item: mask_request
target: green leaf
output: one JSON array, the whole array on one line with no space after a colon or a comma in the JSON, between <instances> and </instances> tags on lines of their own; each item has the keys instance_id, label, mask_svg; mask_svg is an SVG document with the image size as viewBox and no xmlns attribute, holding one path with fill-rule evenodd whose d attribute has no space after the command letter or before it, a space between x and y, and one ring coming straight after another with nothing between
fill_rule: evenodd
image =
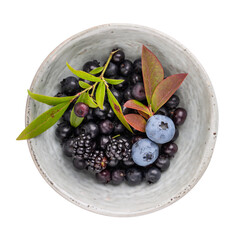
<instances>
[{"instance_id":1,"label":"green leaf","mask_svg":"<svg viewBox=\"0 0 240 240\"><path fill-rule=\"evenodd\" d=\"M112 79L104 78L106 82L113 85L117 85L125 81L126 80L118 79Z\"/></svg>"},{"instance_id":2,"label":"green leaf","mask_svg":"<svg viewBox=\"0 0 240 240\"><path fill-rule=\"evenodd\" d=\"M125 107L141 111L149 115L150 117L152 114L147 106L146 106L140 102L136 100L128 100L124 105Z\"/></svg>"},{"instance_id":3,"label":"green leaf","mask_svg":"<svg viewBox=\"0 0 240 240\"><path fill-rule=\"evenodd\" d=\"M28 89L28 93L31 98L40 102L50 105L57 105L61 103L68 102L69 102L75 98L75 96L63 97L53 97L42 95L37 94L33 93L29 90Z\"/></svg>"},{"instance_id":4,"label":"green leaf","mask_svg":"<svg viewBox=\"0 0 240 240\"><path fill-rule=\"evenodd\" d=\"M84 103L86 104L91 108L97 108L98 106L93 98L91 97L90 96L87 92L86 95L87 93L86 98Z\"/></svg>"},{"instance_id":5,"label":"green leaf","mask_svg":"<svg viewBox=\"0 0 240 240\"><path fill-rule=\"evenodd\" d=\"M160 62L154 54L148 49L143 45L142 50L142 69L144 84L147 101L150 106L151 102L151 101L153 93L158 84L164 79L164 71L162 66Z\"/></svg>"},{"instance_id":6,"label":"green leaf","mask_svg":"<svg viewBox=\"0 0 240 240\"><path fill-rule=\"evenodd\" d=\"M184 73L185 74L178 74L172 75L163 80L156 88L154 92L152 97L152 101L151 105L154 112L155 112L167 102L168 100L175 92L180 86L186 77L188 75Z\"/></svg>"},{"instance_id":7,"label":"green leaf","mask_svg":"<svg viewBox=\"0 0 240 240\"><path fill-rule=\"evenodd\" d=\"M146 122L146 120L141 116L137 114L128 114L124 116L126 117L125 118L128 123L135 129L141 132L145 132Z\"/></svg>"},{"instance_id":8,"label":"green leaf","mask_svg":"<svg viewBox=\"0 0 240 240\"><path fill-rule=\"evenodd\" d=\"M85 82L81 81L79 81L79 83L80 87L84 89L92 87L91 86L91 85Z\"/></svg>"},{"instance_id":9,"label":"green leaf","mask_svg":"<svg viewBox=\"0 0 240 240\"><path fill-rule=\"evenodd\" d=\"M99 108L103 109L103 105L105 97L105 85L103 81L101 82L100 82L97 88L96 93L96 101L99 107Z\"/></svg>"},{"instance_id":10,"label":"green leaf","mask_svg":"<svg viewBox=\"0 0 240 240\"><path fill-rule=\"evenodd\" d=\"M89 73L94 75L102 72L104 68L105 67L100 67L96 68L89 72Z\"/></svg>"},{"instance_id":11,"label":"green leaf","mask_svg":"<svg viewBox=\"0 0 240 240\"><path fill-rule=\"evenodd\" d=\"M76 116L76 114L74 112L74 107L71 112L70 118L70 122L71 126L75 127L75 128L79 126L82 122L84 119L85 118Z\"/></svg>"},{"instance_id":12,"label":"green leaf","mask_svg":"<svg viewBox=\"0 0 240 240\"><path fill-rule=\"evenodd\" d=\"M100 82L101 80L101 79L90 74L80 70L76 70L73 68L66 62L66 64L70 71L77 76L82 79L88 80L94 82Z\"/></svg>"},{"instance_id":13,"label":"green leaf","mask_svg":"<svg viewBox=\"0 0 240 240\"><path fill-rule=\"evenodd\" d=\"M61 103L51 108L39 116L28 125L22 132L18 137L17 140L22 140L29 139L35 137L39 135L55 124L61 117L66 110L70 104L70 102L64 102L66 103Z\"/></svg>"},{"instance_id":14,"label":"green leaf","mask_svg":"<svg viewBox=\"0 0 240 240\"><path fill-rule=\"evenodd\" d=\"M129 131L133 133L132 129L131 128L127 122L122 112L122 109L120 105L117 100L108 88L107 89L107 93L109 102L114 112L118 118L122 123Z\"/></svg>"}]
</instances>

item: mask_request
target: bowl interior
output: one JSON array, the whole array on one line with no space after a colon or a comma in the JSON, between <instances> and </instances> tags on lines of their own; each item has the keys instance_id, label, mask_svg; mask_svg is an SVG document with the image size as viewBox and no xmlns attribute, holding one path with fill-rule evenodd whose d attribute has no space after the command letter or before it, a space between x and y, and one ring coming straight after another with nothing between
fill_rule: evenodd
<instances>
[{"instance_id":1,"label":"bowl interior","mask_svg":"<svg viewBox=\"0 0 240 240\"><path fill-rule=\"evenodd\" d=\"M123 49L128 59L133 60L140 57L142 44L146 45L149 49L155 53L163 65L164 69L170 74L183 73L188 73L188 76L178 91L181 101L180 105L188 110L188 117L184 125L179 127L180 135L177 141L180 150L171 161L171 165L167 172L162 174L161 179L158 183L151 185L143 183L139 186L131 187L126 184L120 186L104 185L96 183L94 178L83 172L75 171L70 160L63 156L59 142L55 138L55 126L41 135L28 141L33 158L38 168L47 181L60 193L69 200L89 210L104 214L118 216L128 216L146 213L163 207L175 201L187 192L201 176L209 162L214 145L214 139L217 126L216 105L213 91L207 75L199 64L186 49L170 38L156 31L143 27L127 25L104 25L78 34L67 40L51 53L43 63L37 73L30 89L36 93L52 96L56 94L59 89L59 82L65 77L72 75L66 66L66 60L76 69L80 69L85 61L96 59L103 64L113 48L119 47ZM48 106L29 99L27 106L27 123L49 108Z\"/></svg>"}]
</instances>

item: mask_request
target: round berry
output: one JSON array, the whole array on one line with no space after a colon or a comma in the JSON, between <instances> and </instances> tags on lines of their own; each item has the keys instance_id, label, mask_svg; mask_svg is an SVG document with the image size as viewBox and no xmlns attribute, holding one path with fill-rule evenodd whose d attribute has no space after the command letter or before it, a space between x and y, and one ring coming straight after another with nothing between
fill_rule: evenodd
<instances>
[{"instance_id":1,"label":"round berry","mask_svg":"<svg viewBox=\"0 0 240 240\"><path fill-rule=\"evenodd\" d=\"M137 168L131 167L133 168L129 168L126 172L126 179L128 184L132 186L133 186L137 185L141 183L143 179L143 174L141 170Z\"/></svg>"},{"instance_id":2,"label":"round berry","mask_svg":"<svg viewBox=\"0 0 240 240\"><path fill-rule=\"evenodd\" d=\"M119 71L122 76L128 76L132 73L133 69L133 65L131 61L127 60L125 60L120 64Z\"/></svg>"},{"instance_id":3,"label":"round berry","mask_svg":"<svg viewBox=\"0 0 240 240\"><path fill-rule=\"evenodd\" d=\"M169 155L170 157L174 156L174 154L178 151L178 147L177 144L173 143L174 142L170 142L165 144L162 146L162 153Z\"/></svg>"},{"instance_id":4,"label":"round berry","mask_svg":"<svg viewBox=\"0 0 240 240\"><path fill-rule=\"evenodd\" d=\"M73 95L77 93L78 91L79 93L81 89L78 82L80 81L78 80L74 77L70 77L72 76L68 77L64 79L60 82L61 86L61 92L66 94L67 95Z\"/></svg>"},{"instance_id":5,"label":"round berry","mask_svg":"<svg viewBox=\"0 0 240 240\"><path fill-rule=\"evenodd\" d=\"M174 136L171 141L176 141L176 140L179 136L179 131L177 127L175 127L175 132Z\"/></svg>"},{"instance_id":6,"label":"round berry","mask_svg":"<svg viewBox=\"0 0 240 240\"><path fill-rule=\"evenodd\" d=\"M93 109L91 108L89 108L89 111L85 118L88 122L89 121L94 120L93 113Z\"/></svg>"},{"instance_id":7,"label":"round berry","mask_svg":"<svg viewBox=\"0 0 240 240\"><path fill-rule=\"evenodd\" d=\"M165 107L161 107L156 113L157 114L168 116L168 112L166 108Z\"/></svg>"},{"instance_id":8,"label":"round berry","mask_svg":"<svg viewBox=\"0 0 240 240\"><path fill-rule=\"evenodd\" d=\"M99 139L99 147L103 150L104 150L108 147L107 146L111 139L110 136L102 135L101 135Z\"/></svg>"},{"instance_id":9,"label":"round berry","mask_svg":"<svg viewBox=\"0 0 240 240\"><path fill-rule=\"evenodd\" d=\"M131 159L130 159L126 161L123 161L123 164L127 167L129 167L135 165L135 162Z\"/></svg>"},{"instance_id":10,"label":"round berry","mask_svg":"<svg viewBox=\"0 0 240 240\"><path fill-rule=\"evenodd\" d=\"M133 68L134 72L141 74L142 72L142 66L141 59L136 59L133 64Z\"/></svg>"},{"instance_id":11,"label":"round berry","mask_svg":"<svg viewBox=\"0 0 240 240\"><path fill-rule=\"evenodd\" d=\"M73 161L73 165L76 169L81 170L85 169L87 165L85 160L77 157L74 157Z\"/></svg>"},{"instance_id":12,"label":"round berry","mask_svg":"<svg viewBox=\"0 0 240 240\"><path fill-rule=\"evenodd\" d=\"M112 184L117 185L121 184L124 180L125 176L126 175L125 170L119 169L115 169L117 170L113 170L111 176L112 181L111 182Z\"/></svg>"},{"instance_id":13,"label":"round berry","mask_svg":"<svg viewBox=\"0 0 240 240\"><path fill-rule=\"evenodd\" d=\"M122 126L124 125L119 122L114 122L114 134L120 134L124 132L125 128L126 127Z\"/></svg>"},{"instance_id":14,"label":"round berry","mask_svg":"<svg viewBox=\"0 0 240 240\"><path fill-rule=\"evenodd\" d=\"M179 97L176 95L172 95L169 100L165 103L165 106L171 109L175 108L179 105L180 101Z\"/></svg>"},{"instance_id":15,"label":"round berry","mask_svg":"<svg viewBox=\"0 0 240 240\"><path fill-rule=\"evenodd\" d=\"M100 63L96 60L92 60L94 61L89 61L84 64L83 67L83 71L87 72L88 73L96 68L100 67Z\"/></svg>"},{"instance_id":16,"label":"round berry","mask_svg":"<svg viewBox=\"0 0 240 240\"><path fill-rule=\"evenodd\" d=\"M104 103L103 108L104 109L96 108L93 110L93 115L98 118L102 120L105 119L106 119L106 117L110 109L110 105L108 103Z\"/></svg>"},{"instance_id":17,"label":"round berry","mask_svg":"<svg viewBox=\"0 0 240 240\"><path fill-rule=\"evenodd\" d=\"M115 89L122 91L126 89L129 85L127 78L123 77L121 77L117 76L116 78L115 76L115 79L119 79L124 80L122 83L115 85L114 86Z\"/></svg>"},{"instance_id":18,"label":"round berry","mask_svg":"<svg viewBox=\"0 0 240 240\"><path fill-rule=\"evenodd\" d=\"M147 182L151 184L154 183L155 183L160 179L161 175L161 173L159 169L155 167L150 167L145 173L145 177Z\"/></svg>"},{"instance_id":19,"label":"round berry","mask_svg":"<svg viewBox=\"0 0 240 240\"><path fill-rule=\"evenodd\" d=\"M119 64L124 61L125 57L125 55L123 51L122 50L118 50L117 52L113 54L112 58L112 62L117 63L115 64Z\"/></svg>"},{"instance_id":20,"label":"round berry","mask_svg":"<svg viewBox=\"0 0 240 240\"><path fill-rule=\"evenodd\" d=\"M115 89L117 85L118 86L117 84L114 89L113 87L111 90L111 91L113 95L114 95L118 102L121 102L123 98L123 93L121 91L117 91L120 89L117 90Z\"/></svg>"},{"instance_id":21,"label":"round berry","mask_svg":"<svg viewBox=\"0 0 240 240\"><path fill-rule=\"evenodd\" d=\"M118 73L118 66L115 64L111 62L109 62L109 64L106 70L104 75L106 76L104 77L112 77L117 75Z\"/></svg>"},{"instance_id":22,"label":"round berry","mask_svg":"<svg viewBox=\"0 0 240 240\"><path fill-rule=\"evenodd\" d=\"M115 117L115 114L113 110L111 109L113 108L110 108L108 114L107 113L107 118L112 119Z\"/></svg>"},{"instance_id":23,"label":"round berry","mask_svg":"<svg viewBox=\"0 0 240 240\"><path fill-rule=\"evenodd\" d=\"M96 174L96 178L98 182L105 184L111 181L111 175L109 170L106 169Z\"/></svg>"},{"instance_id":24,"label":"round berry","mask_svg":"<svg viewBox=\"0 0 240 240\"><path fill-rule=\"evenodd\" d=\"M183 108L177 108L174 112L172 117L173 121L176 125L182 125L185 121L187 117L187 111Z\"/></svg>"},{"instance_id":25,"label":"round berry","mask_svg":"<svg viewBox=\"0 0 240 240\"><path fill-rule=\"evenodd\" d=\"M63 143L62 148L64 155L68 157L72 157L73 153L73 147L74 139L70 138L72 139L69 139Z\"/></svg>"},{"instance_id":26,"label":"round berry","mask_svg":"<svg viewBox=\"0 0 240 240\"><path fill-rule=\"evenodd\" d=\"M130 83L133 85L134 85L138 82L143 82L142 76L141 75L137 73L133 73L129 78Z\"/></svg>"},{"instance_id":27,"label":"round berry","mask_svg":"<svg viewBox=\"0 0 240 240\"><path fill-rule=\"evenodd\" d=\"M68 138L72 135L73 131L73 129L71 125L67 122L63 122L59 124L58 125L56 129L55 133L58 139L60 139L62 141Z\"/></svg>"},{"instance_id":28,"label":"round berry","mask_svg":"<svg viewBox=\"0 0 240 240\"><path fill-rule=\"evenodd\" d=\"M88 114L89 110L89 106L84 103L80 102L79 102L75 104L74 107L74 112L77 117L84 117Z\"/></svg>"},{"instance_id":29,"label":"round berry","mask_svg":"<svg viewBox=\"0 0 240 240\"><path fill-rule=\"evenodd\" d=\"M72 108L68 108L64 113L62 117L63 120L67 122L70 122L70 117L72 110Z\"/></svg>"},{"instance_id":30,"label":"round berry","mask_svg":"<svg viewBox=\"0 0 240 240\"><path fill-rule=\"evenodd\" d=\"M99 125L100 132L103 134L109 135L113 132L114 128L114 125L110 120L106 119L106 120L100 122Z\"/></svg>"},{"instance_id":31,"label":"round berry","mask_svg":"<svg viewBox=\"0 0 240 240\"><path fill-rule=\"evenodd\" d=\"M158 143L159 144L163 144L168 142L171 141L174 136L175 132L175 126L173 122L169 117L162 115L154 115L148 119L146 126L146 133L149 139L150 139L154 142Z\"/></svg>"},{"instance_id":32,"label":"round berry","mask_svg":"<svg viewBox=\"0 0 240 240\"><path fill-rule=\"evenodd\" d=\"M170 164L170 159L168 155L164 154L160 154L156 161L154 163L161 171L161 172L165 171L169 168Z\"/></svg>"},{"instance_id":33,"label":"round berry","mask_svg":"<svg viewBox=\"0 0 240 240\"><path fill-rule=\"evenodd\" d=\"M159 154L159 148L157 144L146 138L142 139L133 144L132 149L132 158L135 163L140 166L147 166L153 163L157 158Z\"/></svg>"},{"instance_id":34,"label":"round berry","mask_svg":"<svg viewBox=\"0 0 240 240\"><path fill-rule=\"evenodd\" d=\"M142 101L146 99L145 91L143 83L139 82L135 84L132 89L132 95L134 98L135 99L139 101Z\"/></svg>"},{"instance_id":35,"label":"round berry","mask_svg":"<svg viewBox=\"0 0 240 240\"><path fill-rule=\"evenodd\" d=\"M81 125L75 129L75 134L78 136L82 134L90 135L92 139L97 137L99 133L99 128L97 124L93 122L87 122L86 124L82 125Z\"/></svg>"},{"instance_id":36,"label":"round berry","mask_svg":"<svg viewBox=\"0 0 240 240\"><path fill-rule=\"evenodd\" d=\"M129 100L133 99L132 92L132 87L128 87L124 92L124 94L123 92L124 98L125 100Z\"/></svg>"},{"instance_id":37,"label":"round berry","mask_svg":"<svg viewBox=\"0 0 240 240\"><path fill-rule=\"evenodd\" d=\"M140 140L144 138L145 137L138 135L136 135L132 137L132 142L131 140L132 144L133 144Z\"/></svg>"}]
</instances>

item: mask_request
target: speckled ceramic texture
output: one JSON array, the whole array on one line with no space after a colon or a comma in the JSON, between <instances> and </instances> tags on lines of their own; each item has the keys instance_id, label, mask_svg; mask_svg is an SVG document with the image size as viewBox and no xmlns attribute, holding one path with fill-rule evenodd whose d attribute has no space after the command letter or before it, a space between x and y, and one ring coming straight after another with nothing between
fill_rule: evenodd
<instances>
[{"instance_id":1,"label":"speckled ceramic texture","mask_svg":"<svg viewBox=\"0 0 240 240\"><path fill-rule=\"evenodd\" d=\"M66 60L76 69L80 69L85 61L95 59L100 60L102 65L107 58L110 51L116 47L122 48L130 60L140 57L142 44L146 46L157 55L163 66L170 74L183 73L189 74L178 91L182 106L188 110L188 117L184 125L179 128L180 135L177 141L180 150L171 161L170 169L163 173L161 179L158 183L151 185L144 183L133 188L124 183L120 186L104 185L96 183L95 179L83 171L79 172L75 171L70 160L63 156L59 142L55 138L55 126L36 138L28 140L30 151L37 168L51 187L64 197L73 203L85 209L101 214L112 216L134 216L152 212L168 206L186 194L199 180L209 164L213 151L217 135L218 117L216 98L208 76L196 58L183 46L171 38L160 32L143 26L123 24L109 24L92 28L71 37L57 47L43 62L35 76L30 89L35 93L53 96L59 91L59 83L64 77L72 75L66 66ZM48 109L48 106L28 98L26 109L26 124Z\"/></svg>"}]
</instances>

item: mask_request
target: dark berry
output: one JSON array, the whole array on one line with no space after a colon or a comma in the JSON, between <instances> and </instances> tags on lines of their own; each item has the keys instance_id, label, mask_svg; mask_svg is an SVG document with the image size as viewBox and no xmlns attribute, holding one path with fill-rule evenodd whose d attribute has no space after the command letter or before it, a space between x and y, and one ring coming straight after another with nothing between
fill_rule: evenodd
<instances>
[{"instance_id":1,"label":"dark berry","mask_svg":"<svg viewBox=\"0 0 240 240\"><path fill-rule=\"evenodd\" d=\"M141 74L142 72L142 66L141 59L136 59L133 64L133 68L134 72Z\"/></svg>"},{"instance_id":2,"label":"dark berry","mask_svg":"<svg viewBox=\"0 0 240 240\"><path fill-rule=\"evenodd\" d=\"M67 95L63 93L59 92L53 97L66 97Z\"/></svg>"},{"instance_id":3,"label":"dark berry","mask_svg":"<svg viewBox=\"0 0 240 240\"><path fill-rule=\"evenodd\" d=\"M115 76L115 79L119 79L124 80L122 83L115 85L114 84L114 88L118 90L123 91L129 86L128 79L125 77L121 77L117 76L116 78Z\"/></svg>"},{"instance_id":4,"label":"dark berry","mask_svg":"<svg viewBox=\"0 0 240 240\"><path fill-rule=\"evenodd\" d=\"M80 102L79 102L75 104L74 107L74 112L77 117L84 117L88 114L89 110L89 106L84 103Z\"/></svg>"},{"instance_id":5,"label":"dark berry","mask_svg":"<svg viewBox=\"0 0 240 240\"><path fill-rule=\"evenodd\" d=\"M141 75L137 73L133 73L129 78L130 83L133 85L134 85L138 82L143 82L142 76Z\"/></svg>"},{"instance_id":6,"label":"dark berry","mask_svg":"<svg viewBox=\"0 0 240 240\"><path fill-rule=\"evenodd\" d=\"M164 153L170 156L174 156L174 154L178 151L178 147L177 144L173 143L174 142L170 142L165 144L162 146L162 153Z\"/></svg>"},{"instance_id":7,"label":"dark berry","mask_svg":"<svg viewBox=\"0 0 240 240\"><path fill-rule=\"evenodd\" d=\"M96 60L92 60L94 61L89 61L84 64L83 67L83 71L87 72L88 73L98 67L100 67L100 63Z\"/></svg>"},{"instance_id":8,"label":"dark berry","mask_svg":"<svg viewBox=\"0 0 240 240\"><path fill-rule=\"evenodd\" d=\"M114 129L114 125L112 121L111 123L111 121L107 119L102 121L99 123L99 128L101 133L106 135L110 135L113 131Z\"/></svg>"},{"instance_id":9,"label":"dark berry","mask_svg":"<svg viewBox=\"0 0 240 240\"><path fill-rule=\"evenodd\" d=\"M133 98L139 101L142 101L146 99L145 91L143 83L139 83L141 82L137 83L133 86L132 92L132 96L135 97Z\"/></svg>"},{"instance_id":10,"label":"dark berry","mask_svg":"<svg viewBox=\"0 0 240 240\"><path fill-rule=\"evenodd\" d=\"M123 98L123 93L122 92L117 90L114 88L112 88L111 91L113 95L114 95L118 102L121 102ZM117 84L115 87L118 86Z\"/></svg>"},{"instance_id":11,"label":"dark berry","mask_svg":"<svg viewBox=\"0 0 240 240\"><path fill-rule=\"evenodd\" d=\"M75 134L78 136L84 133L84 134L88 134L90 135L92 139L97 137L99 133L99 128L97 124L93 122L87 122L86 124L82 125L81 125L75 129Z\"/></svg>"},{"instance_id":12,"label":"dark berry","mask_svg":"<svg viewBox=\"0 0 240 240\"><path fill-rule=\"evenodd\" d=\"M174 112L174 111L177 109L173 108L175 109L168 109L168 115L172 120Z\"/></svg>"},{"instance_id":13,"label":"dark berry","mask_svg":"<svg viewBox=\"0 0 240 240\"><path fill-rule=\"evenodd\" d=\"M178 108L174 111L173 116L173 118L172 116L173 122L177 125L181 125L185 122L187 115L187 111L183 108Z\"/></svg>"},{"instance_id":14,"label":"dark berry","mask_svg":"<svg viewBox=\"0 0 240 240\"><path fill-rule=\"evenodd\" d=\"M89 121L94 120L93 113L93 109L91 108L89 108L89 111L85 118L88 122Z\"/></svg>"},{"instance_id":15,"label":"dark berry","mask_svg":"<svg viewBox=\"0 0 240 240\"><path fill-rule=\"evenodd\" d=\"M169 100L165 103L165 106L171 109L175 108L179 105L180 101L179 97L176 95L172 95Z\"/></svg>"},{"instance_id":16,"label":"dark berry","mask_svg":"<svg viewBox=\"0 0 240 240\"><path fill-rule=\"evenodd\" d=\"M110 108L108 114L107 113L107 118L112 119L115 117L115 114L113 110L111 109L113 108Z\"/></svg>"},{"instance_id":17,"label":"dark berry","mask_svg":"<svg viewBox=\"0 0 240 240\"><path fill-rule=\"evenodd\" d=\"M127 167L129 167L135 165L134 161L131 159L128 160L123 162L123 164Z\"/></svg>"},{"instance_id":18,"label":"dark berry","mask_svg":"<svg viewBox=\"0 0 240 240\"><path fill-rule=\"evenodd\" d=\"M114 122L114 134L120 134L124 132L125 128L126 127L122 126L124 125L119 122Z\"/></svg>"},{"instance_id":19,"label":"dark berry","mask_svg":"<svg viewBox=\"0 0 240 240\"><path fill-rule=\"evenodd\" d=\"M179 135L179 131L177 127L175 127L175 134L171 141L176 141L176 139L177 139Z\"/></svg>"},{"instance_id":20,"label":"dark berry","mask_svg":"<svg viewBox=\"0 0 240 240\"><path fill-rule=\"evenodd\" d=\"M99 139L99 147L103 150L104 150L108 147L107 146L111 139L110 136L102 135L101 135Z\"/></svg>"},{"instance_id":21,"label":"dark berry","mask_svg":"<svg viewBox=\"0 0 240 240\"><path fill-rule=\"evenodd\" d=\"M74 140L75 139L71 138L69 139L63 143L62 148L64 155L68 157L72 157L73 153L73 146Z\"/></svg>"},{"instance_id":22,"label":"dark berry","mask_svg":"<svg viewBox=\"0 0 240 240\"><path fill-rule=\"evenodd\" d=\"M168 112L166 108L165 107L161 107L155 114L158 114L168 116Z\"/></svg>"},{"instance_id":23,"label":"dark berry","mask_svg":"<svg viewBox=\"0 0 240 240\"><path fill-rule=\"evenodd\" d=\"M68 108L70 109L67 109L64 113L62 117L64 121L69 122L70 122L70 117L72 110L72 108Z\"/></svg>"},{"instance_id":24,"label":"dark berry","mask_svg":"<svg viewBox=\"0 0 240 240\"><path fill-rule=\"evenodd\" d=\"M77 157L76 156L73 160L73 165L76 169L81 170L85 169L87 165L85 160Z\"/></svg>"},{"instance_id":25,"label":"dark berry","mask_svg":"<svg viewBox=\"0 0 240 240\"><path fill-rule=\"evenodd\" d=\"M106 169L96 174L96 178L98 182L105 184L109 182L110 182L111 178L111 175L109 170Z\"/></svg>"},{"instance_id":26,"label":"dark berry","mask_svg":"<svg viewBox=\"0 0 240 240\"><path fill-rule=\"evenodd\" d=\"M98 173L105 169L107 167L107 163L108 163L107 159L103 152L103 151L96 150L95 152L91 153L87 160L86 161L87 166L87 170L92 172L94 173Z\"/></svg>"},{"instance_id":27,"label":"dark berry","mask_svg":"<svg viewBox=\"0 0 240 240\"><path fill-rule=\"evenodd\" d=\"M124 94L123 92L124 98L125 100L129 100L133 99L132 92L132 87L128 87L124 92Z\"/></svg>"},{"instance_id":28,"label":"dark berry","mask_svg":"<svg viewBox=\"0 0 240 240\"><path fill-rule=\"evenodd\" d=\"M122 76L128 76L132 73L133 69L133 65L131 61L127 60L125 60L120 64L119 71Z\"/></svg>"},{"instance_id":29,"label":"dark berry","mask_svg":"<svg viewBox=\"0 0 240 240\"><path fill-rule=\"evenodd\" d=\"M124 61L125 57L125 55L123 51L121 50L117 51L117 52L113 54L112 58L112 62L113 62L117 64L119 64Z\"/></svg>"},{"instance_id":30,"label":"dark berry","mask_svg":"<svg viewBox=\"0 0 240 240\"><path fill-rule=\"evenodd\" d=\"M169 168L170 164L170 157L168 155L164 154L160 154L156 161L154 163L161 171L161 172L165 171Z\"/></svg>"},{"instance_id":31,"label":"dark berry","mask_svg":"<svg viewBox=\"0 0 240 240\"><path fill-rule=\"evenodd\" d=\"M119 185L120 184L124 181L125 175L126 175L125 170L121 169L115 169L117 170L113 170L111 176L111 183L115 185Z\"/></svg>"},{"instance_id":32,"label":"dark berry","mask_svg":"<svg viewBox=\"0 0 240 240\"><path fill-rule=\"evenodd\" d=\"M161 175L161 173L159 169L155 167L150 167L150 168L146 170L145 175L146 181L151 184L154 183L155 183L160 179Z\"/></svg>"},{"instance_id":33,"label":"dark berry","mask_svg":"<svg viewBox=\"0 0 240 240\"><path fill-rule=\"evenodd\" d=\"M55 133L58 139L60 139L62 141L68 138L72 135L73 131L73 129L71 125L67 122L63 122L59 124L58 125L56 129Z\"/></svg>"},{"instance_id":34,"label":"dark berry","mask_svg":"<svg viewBox=\"0 0 240 240\"><path fill-rule=\"evenodd\" d=\"M125 115L131 112L131 109L128 108L123 105L121 106L122 108L123 115Z\"/></svg>"},{"instance_id":35,"label":"dark berry","mask_svg":"<svg viewBox=\"0 0 240 240\"><path fill-rule=\"evenodd\" d=\"M78 82L80 81L74 77L68 77L64 79L60 82L61 86L61 91L67 95L73 95L80 91L81 89Z\"/></svg>"},{"instance_id":36,"label":"dark berry","mask_svg":"<svg viewBox=\"0 0 240 240\"><path fill-rule=\"evenodd\" d=\"M131 167L133 168L129 168L126 172L126 179L128 184L132 186L133 186L137 185L141 183L143 179L143 174L141 170L137 168Z\"/></svg>"},{"instance_id":37,"label":"dark berry","mask_svg":"<svg viewBox=\"0 0 240 240\"><path fill-rule=\"evenodd\" d=\"M110 62L105 72L104 76L107 77L113 77L117 75L118 73L118 66L115 64L111 62Z\"/></svg>"},{"instance_id":38,"label":"dark berry","mask_svg":"<svg viewBox=\"0 0 240 240\"><path fill-rule=\"evenodd\" d=\"M144 138L145 137L141 136L137 135L138 136L133 136L131 141L132 143L133 144L140 140Z\"/></svg>"},{"instance_id":39,"label":"dark berry","mask_svg":"<svg viewBox=\"0 0 240 240\"><path fill-rule=\"evenodd\" d=\"M107 103L104 103L103 108L104 109L96 108L93 110L93 115L98 118L103 120L104 119L105 119L109 111L110 107L111 106Z\"/></svg>"}]
</instances>

